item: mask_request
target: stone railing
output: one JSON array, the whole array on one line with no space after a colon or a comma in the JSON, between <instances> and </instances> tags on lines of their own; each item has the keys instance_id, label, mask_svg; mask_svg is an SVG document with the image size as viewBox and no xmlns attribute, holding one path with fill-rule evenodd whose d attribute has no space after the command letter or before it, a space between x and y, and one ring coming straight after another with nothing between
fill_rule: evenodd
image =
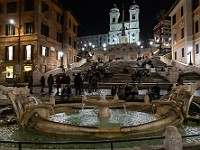
<instances>
[{"instance_id":1,"label":"stone railing","mask_svg":"<svg viewBox=\"0 0 200 150\"><path fill-rule=\"evenodd\" d=\"M86 63L86 59L82 59L78 62L75 62L71 64L70 63L70 68L68 69L72 69L78 67L79 67Z\"/></svg>"},{"instance_id":2,"label":"stone railing","mask_svg":"<svg viewBox=\"0 0 200 150\"><path fill-rule=\"evenodd\" d=\"M171 55L171 53L169 53L163 56L160 56L160 60L165 63L165 64L170 65L172 64L172 60L170 59Z\"/></svg>"}]
</instances>

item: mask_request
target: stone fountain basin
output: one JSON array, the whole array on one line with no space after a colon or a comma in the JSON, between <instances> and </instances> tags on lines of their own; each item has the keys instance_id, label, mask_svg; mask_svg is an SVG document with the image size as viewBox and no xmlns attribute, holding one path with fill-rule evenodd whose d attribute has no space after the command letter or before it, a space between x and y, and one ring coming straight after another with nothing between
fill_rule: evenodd
<instances>
[{"instance_id":1,"label":"stone fountain basin","mask_svg":"<svg viewBox=\"0 0 200 150\"><path fill-rule=\"evenodd\" d=\"M172 110L168 113L154 121L147 123L135 126L126 126L118 128L102 128L94 127L82 126L78 126L62 123L51 121L46 118L42 117L36 112L33 114L29 121L29 122L28 126L31 128L36 130L40 132L50 133L64 135L91 135L91 134L95 136L103 136L107 137L112 135L115 136L119 136L125 134L135 135L142 134L146 134L164 130L167 125L173 124L175 125L180 123L181 121L179 117L176 112ZM72 106L62 104L64 105L56 106L54 106L54 113L57 113L65 111L70 109L74 109L76 107L74 106L70 107Z\"/></svg>"}]
</instances>

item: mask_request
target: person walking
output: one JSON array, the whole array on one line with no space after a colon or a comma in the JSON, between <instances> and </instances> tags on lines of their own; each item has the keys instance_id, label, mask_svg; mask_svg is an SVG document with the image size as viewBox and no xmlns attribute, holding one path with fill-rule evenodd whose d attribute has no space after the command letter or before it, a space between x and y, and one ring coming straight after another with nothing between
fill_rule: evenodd
<instances>
[{"instance_id":1,"label":"person walking","mask_svg":"<svg viewBox=\"0 0 200 150\"><path fill-rule=\"evenodd\" d=\"M52 90L53 83L54 85L54 80L52 74L50 74L48 78L48 85L49 91L49 95L54 92Z\"/></svg>"},{"instance_id":2,"label":"person walking","mask_svg":"<svg viewBox=\"0 0 200 150\"><path fill-rule=\"evenodd\" d=\"M33 77L31 76L29 76L28 88L30 89L30 94L33 94Z\"/></svg>"},{"instance_id":3,"label":"person walking","mask_svg":"<svg viewBox=\"0 0 200 150\"><path fill-rule=\"evenodd\" d=\"M41 93L42 93L46 92L44 90L45 84L45 80L44 76L41 76L40 82L41 86Z\"/></svg>"}]
</instances>

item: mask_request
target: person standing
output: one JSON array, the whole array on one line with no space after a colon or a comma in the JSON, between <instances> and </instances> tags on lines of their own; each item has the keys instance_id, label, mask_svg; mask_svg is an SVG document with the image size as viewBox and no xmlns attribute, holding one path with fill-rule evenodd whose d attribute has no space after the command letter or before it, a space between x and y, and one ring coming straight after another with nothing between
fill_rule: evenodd
<instances>
[{"instance_id":1,"label":"person standing","mask_svg":"<svg viewBox=\"0 0 200 150\"><path fill-rule=\"evenodd\" d=\"M54 80L52 74L50 74L48 78L48 82L49 94L53 93L52 89L53 83L54 85Z\"/></svg>"},{"instance_id":2,"label":"person standing","mask_svg":"<svg viewBox=\"0 0 200 150\"><path fill-rule=\"evenodd\" d=\"M139 92L137 84L133 84L131 88L131 92L133 99L136 94L137 96Z\"/></svg>"},{"instance_id":3,"label":"person standing","mask_svg":"<svg viewBox=\"0 0 200 150\"><path fill-rule=\"evenodd\" d=\"M113 96L117 93L117 89L116 85L113 85L111 89L111 95Z\"/></svg>"},{"instance_id":4,"label":"person standing","mask_svg":"<svg viewBox=\"0 0 200 150\"><path fill-rule=\"evenodd\" d=\"M55 83L56 82L57 93L55 94L59 95L59 90L61 87L61 80L59 75L57 75L56 79ZM61 91L62 91L62 90L61 89Z\"/></svg>"},{"instance_id":5,"label":"person standing","mask_svg":"<svg viewBox=\"0 0 200 150\"><path fill-rule=\"evenodd\" d=\"M31 76L29 76L28 88L30 89L30 94L33 94L33 77Z\"/></svg>"},{"instance_id":6,"label":"person standing","mask_svg":"<svg viewBox=\"0 0 200 150\"><path fill-rule=\"evenodd\" d=\"M74 81L75 89L76 95L81 95L81 87L82 81L81 74L79 73L75 76Z\"/></svg>"},{"instance_id":7,"label":"person standing","mask_svg":"<svg viewBox=\"0 0 200 150\"><path fill-rule=\"evenodd\" d=\"M41 86L41 93L46 92L44 90L45 84L45 80L44 76L41 76L40 82Z\"/></svg>"},{"instance_id":8,"label":"person standing","mask_svg":"<svg viewBox=\"0 0 200 150\"><path fill-rule=\"evenodd\" d=\"M96 75L94 75L91 81L92 89L93 92L97 92L97 89L98 79Z\"/></svg>"},{"instance_id":9,"label":"person standing","mask_svg":"<svg viewBox=\"0 0 200 150\"><path fill-rule=\"evenodd\" d=\"M153 96L154 98L156 94L158 100L160 97L160 87L157 82L156 85L152 87Z\"/></svg>"},{"instance_id":10,"label":"person standing","mask_svg":"<svg viewBox=\"0 0 200 150\"><path fill-rule=\"evenodd\" d=\"M125 98L127 101L128 98L131 94L131 87L129 83L128 82L125 86L124 91Z\"/></svg>"}]
</instances>

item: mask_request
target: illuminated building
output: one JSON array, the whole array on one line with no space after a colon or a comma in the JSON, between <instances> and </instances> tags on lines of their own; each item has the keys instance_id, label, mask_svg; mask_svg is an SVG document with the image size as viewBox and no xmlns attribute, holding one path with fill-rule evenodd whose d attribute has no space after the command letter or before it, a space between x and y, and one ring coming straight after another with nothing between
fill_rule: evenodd
<instances>
[{"instance_id":1,"label":"illuminated building","mask_svg":"<svg viewBox=\"0 0 200 150\"><path fill-rule=\"evenodd\" d=\"M199 58L200 54L199 50L200 40L200 28L199 23L200 9L200 4L199 0L177 0L169 12L169 16L171 17L171 22L172 28L171 26L172 36L172 59L175 63L177 65L192 65L199 66L200 64L200 60Z\"/></svg>"},{"instance_id":2,"label":"illuminated building","mask_svg":"<svg viewBox=\"0 0 200 150\"><path fill-rule=\"evenodd\" d=\"M2 74L2 81L11 82L15 80L18 82L22 82L27 81L29 75L33 75L33 71L37 69L42 73L44 73L61 66L66 67L70 64L76 61L76 57L77 53L75 49L76 42L77 36L77 29L78 23L70 10L64 10L61 5L58 4L56 0L17 0L13 1L5 0L1 0L0 3L0 47L0 54L2 62L1 70Z\"/></svg>"}]
</instances>

